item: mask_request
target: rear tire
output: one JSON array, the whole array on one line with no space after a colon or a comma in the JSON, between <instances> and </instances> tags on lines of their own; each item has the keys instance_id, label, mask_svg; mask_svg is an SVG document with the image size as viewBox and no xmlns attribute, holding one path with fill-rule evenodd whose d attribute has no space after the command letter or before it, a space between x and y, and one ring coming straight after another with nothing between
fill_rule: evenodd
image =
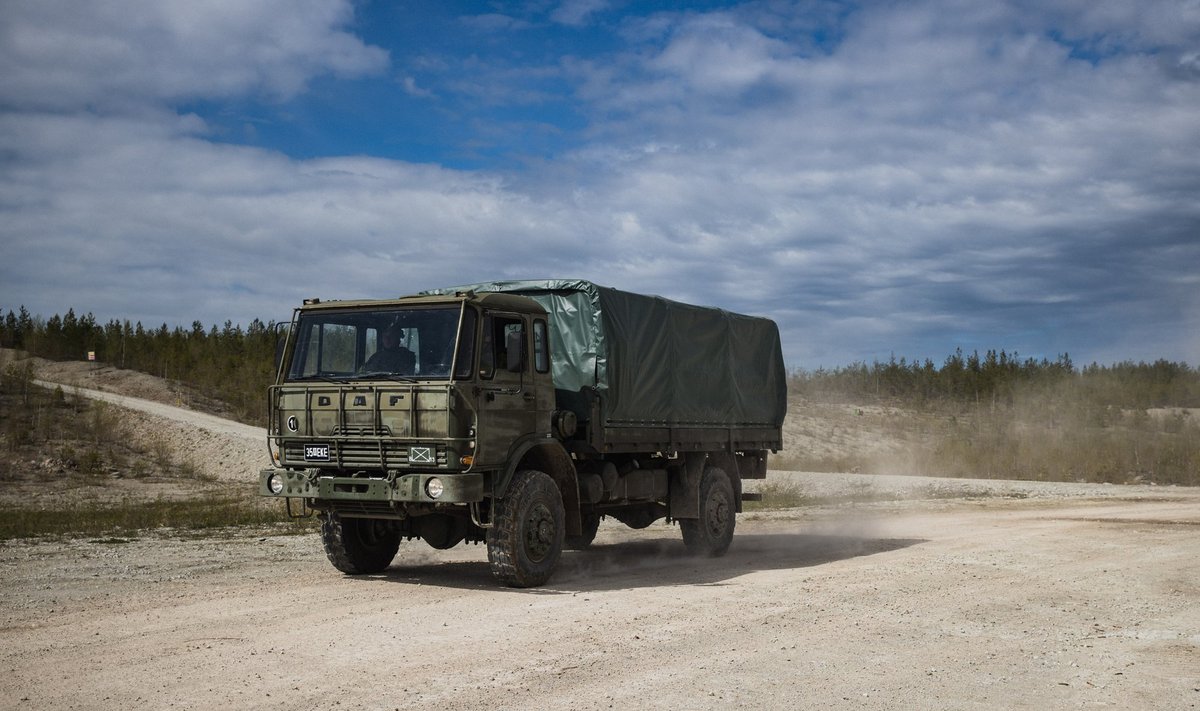
<instances>
[{"instance_id":1,"label":"rear tire","mask_svg":"<svg viewBox=\"0 0 1200 711\"><path fill-rule=\"evenodd\" d=\"M700 484L699 519L679 519L684 544L690 554L717 557L724 555L731 543L735 526L736 506L733 488L728 476L722 469L711 467L704 471Z\"/></svg>"},{"instance_id":2,"label":"rear tire","mask_svg":"<svg viewBox=\"0 0 1200 711\"><path fill-rule=\"evenodd\" d=\"M563 549L565 513L561 495L554 481L545 473L535 470L522 470L515 475L505 496L494 504L494 526L487 530L486 538L489 561L493 575L502 584L512 587L531 587L544 584L555 570Z\"/></svg>"},{"instance_id":3,"label":"rear tire","mask_svg":"<svg viewBox=\"0 0 1200 711\"><path fill-rule=\"evenodd\" d=\"M400 541L400 533L391 521L375 519L342 518L335 514L328 514L322 517L321 530L323 546L327 556L336 569L349 575L371 574L381 572L389 566L397 553Z\"/></svg>"}]
</instances>

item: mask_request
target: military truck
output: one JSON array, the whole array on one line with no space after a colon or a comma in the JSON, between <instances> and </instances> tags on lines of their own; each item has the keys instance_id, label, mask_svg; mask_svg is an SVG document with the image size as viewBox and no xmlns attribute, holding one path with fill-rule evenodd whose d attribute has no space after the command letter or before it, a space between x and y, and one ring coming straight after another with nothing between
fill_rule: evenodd
<instances>
[{"instance_id":1,"label":"military truck","mask_svg":"<svg viewBox=\"0 0 1200 711\"><path fill-rule=\"evenodd\" d=\"M551 578L563 550L587 548L604 516L638 529L664 518L678 523L687 552L720 557L731 544L737 514L749 497L741 481L766 477L768 452L781 449L787 387L778 331L773 321L606 288L583 280L496 281L436 290L394 300L306 302L296 310L282 347L276 384L269 388L269 442L274 464L260 472L260 494L286 500L289 514L319 516L324 549L335 568L347 574L375 574L389 567L403 540L421 539L438 550L464 542L485 543L491 571L500 584L517 587L539 586Z\"/></svg>"}]
</instances>

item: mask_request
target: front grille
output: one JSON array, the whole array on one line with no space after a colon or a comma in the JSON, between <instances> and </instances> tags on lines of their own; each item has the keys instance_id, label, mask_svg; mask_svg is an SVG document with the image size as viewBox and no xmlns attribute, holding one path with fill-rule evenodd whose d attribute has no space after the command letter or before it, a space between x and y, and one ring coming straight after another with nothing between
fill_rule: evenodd
<instances>
[{"instance_id":1,"label":"front grille","mask_svg":"<svg viewBox=\"0 0 1200 711\"><path fill-rule=\"evenodd\" d=\"M334 427L330 434L332 436L353 436L357 437L370 436L392 437L392 430L387 426L374 427L376 426L364 425L366 426L356 426Z\"/></svg>"},{"instance_id":2,"label":"front grille","mask_svg":"<svg viewBox=\"0 0 1200 711\"><path fill-rule=\"evenodd\" d=\"M393 506L386 502L363 502L340 501L335 503L326 503L324 510L334 513L347 518L390 518L397 519L401 517Z\"/></svg>"},{"instance_id":3,"label":"front grille","mask_svg":"<svg viewBox=\"0 0 1200 711\"><path fill-rule=\"evenodd\" d=\"M304 442L290 442L284 445L283 452L286 462L290 464L302 464L315 467L373 468L384 468L414 466L421 467L446 467L448 462L447 449L446 444L403 443L363 441L335 441L328 441L330 447L329 462L305 462L304 457ZM411 448L428 448L433 462L415 461L410 463L409 457Z\"/></svg>"}]
</instances>

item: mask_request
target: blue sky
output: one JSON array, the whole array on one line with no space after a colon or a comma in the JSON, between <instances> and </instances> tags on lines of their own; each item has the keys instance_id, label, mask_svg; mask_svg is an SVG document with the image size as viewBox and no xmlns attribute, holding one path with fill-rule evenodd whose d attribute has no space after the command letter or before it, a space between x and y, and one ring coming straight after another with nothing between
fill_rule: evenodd
<instances>
[{"instance_id":1,"label":"blue sky","mask_svg":"<svg viewBox=\"0 0 1200 711\"><path fill-rule=\"evenodd\" d=\"M789 366L808 368L899 356L940 360L955 349L1001 348L1040 358L1068 351L1077 362L1166 358L1200 364L1200 8L1195 0L1132 3L1106 0L846 2L348 2L340 0L16 1L0 5L0 305L50 315L68 309L159 325L281 319L303 298L388 297L442 285L506 278L568 277L771 317L780 324Z\"/></svg>"}]
</instances>

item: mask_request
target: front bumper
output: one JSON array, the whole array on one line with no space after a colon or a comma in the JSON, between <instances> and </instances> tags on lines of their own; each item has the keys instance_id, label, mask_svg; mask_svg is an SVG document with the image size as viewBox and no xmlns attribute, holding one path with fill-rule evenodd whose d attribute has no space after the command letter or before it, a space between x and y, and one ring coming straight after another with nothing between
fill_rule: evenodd
<instances>
[{"instance_id":1,"label":"front bumper","mask_svg":"<svg viewBox=\"0 0 1200 711\"><path fill-rule=\"evenodd\" d=\"M349 477L321 475L321 470L314 469L294 470L279 468L267 468L260 471L260 495L271 498L296 498L337 501L452 503L474 503L484 500L484 477L482 473L425 473L393 474L386 477ZM442 484L442 494L435 498L428 494L428 481L437 478ZM283 484L281 492L275 493L271 487L271 479L276 476Z\"/></svg>"}]
</instances>

